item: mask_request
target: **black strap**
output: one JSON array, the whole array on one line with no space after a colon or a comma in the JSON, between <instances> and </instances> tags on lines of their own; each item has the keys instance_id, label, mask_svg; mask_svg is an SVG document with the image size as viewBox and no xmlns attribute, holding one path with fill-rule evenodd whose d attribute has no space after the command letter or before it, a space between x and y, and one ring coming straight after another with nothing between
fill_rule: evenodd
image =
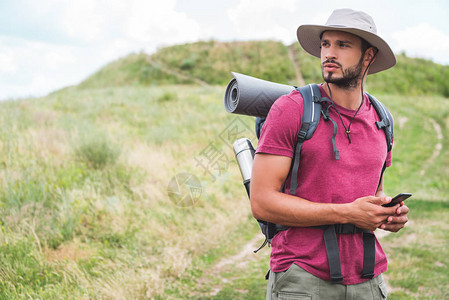
<instances>
[{"instance_id":1,"label":"black strap","mask_svg":"<svg viewBox=\"0 0 449 300\"><path fill-rule=\"evenodd\" d=\"M291 195L295 195L298 184L298 172L302 145L304 141L311 138L318 124L320 116L321 106L321 91L318 85L314 84L310 84L296 89L301 93L303 99L304 107L301 126L297 136L297 139L294 154L293 163L291 169L291 175L290 188L289 192Z\"/></svg>"},{"instance_id":2,"label":"black strap","mask_svg":"<svg viewBox=\"0 0 449 300\"><path fill-rule=\"evenodd\" d=\"M359 228L352 224L331 224L333 225L314 226L313 228L324 230L323 235L326 248L329 266L331 283L337 284L342 283L343 279L341 271L341 265L340 254L336 234L350 234L363 233L363 247L364 249L363 266L361 277L367 279L371 279L374 277L375 255L375 237L373 232Z\"/></svg>"},{"instance_id":3,"label":"black strap","mask_svg":"<svg viewBox=\"0 0 449 300\"><path fill-rule=\"evenodd\" d=\"M332 283L340 283L344 280L341 272L341 267L340 254L337 241L335 227L334 225L330 225L323 231L324 238L328 260L330 272L330 278Z\"/></svg>"},{"instance_id":4,"label":"black strap","mask_svg":"<svg viewBox=\"0 0 449 300\"><path fill-rule=\"evenodd\" d=\"M257 253L259 251L264 247L267 245L268 241L268 240L266 237L264 241L262 244L258 249L254 250L253 249L253 253Z\"/></svg>"},{"instance_id":5,"label":"black strap","mask_svg":"<svg viewBox=\"0 0 449 300\"><path fill-rule=\"evenodd\" d=\"M372 279L374 277L375 255L375 236L373 232L365 231L363 233L363 240L364 256L363 261L362 278L368 279Z\"/></svg>"},{"instance_id":6,"label":"black strap","mask_svg":"<svg viewBox=\"0 0 449 300\"><path fill-rule=\"evenodd\" d=\"M298 141L295 148L294 159L294 160L291 171L291 182L290 187L289 194L294 195L296 194L296 189L298 185L298 172L300 160L300 156L302 145L304 141L305 140L299 141L300 136L298 133ZM303 122L302 127L307 127L309 126L304 123Z\"/></svg>"},{"instance_id":7,"label":"black strap","mask_svg":"<svg viewBox=\"0 0 449 300\"><path fill-rule=\"evenodd\" d=\"M385 161L383 166L381 172L378 184L376 191L376 193L379 189L380 185L381 184L383 175L386 169L386 161Z\"/></svg>"},{"instance_id":8,"label":"black strap","mask_svg":"<svg viewBox=\"0 0 449 300\"><path fill-rule=\"evenodd\" d=\"M337 148L336 143L335 136L336 138L338 128L336 123L333 119L329 117L329 120L333 123L334 129L332 137L333 153L334 151L335 160L339 160L339 152Z\"/></svg>"},{"instance_id":9,"label":"black strap","mask_svg":"<svg viewBox=\"0 0 449 300\"><path fill-rule=\"evenodd\" d=\"M388 152L392 150L392 146L393 142L392 142L394 135L394 122L391 114L384 104L371 95L367 93L368 96L371 103L374 107L380 119L380 121L375 122L378 129L383 129L385 133L387 142L387 150Z\"/></svg>"}]
</instances>

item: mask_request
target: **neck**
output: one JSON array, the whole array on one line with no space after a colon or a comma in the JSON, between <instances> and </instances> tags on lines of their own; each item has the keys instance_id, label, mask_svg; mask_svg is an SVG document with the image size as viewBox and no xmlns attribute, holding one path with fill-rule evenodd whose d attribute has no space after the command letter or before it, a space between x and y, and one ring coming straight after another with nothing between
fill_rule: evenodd
<instances>
[{"instance_id":1,"label":"neck","mask_svg":"<svg viewBox=\"0 0 449 300\"><path fill-rule=\"evenodd\" d=\"M351 110L357 110L361 104L363 100L361 92L361 82L356 87L348 89L339 87L334 84L330 83L325 83L324 88L328 95L332 97L332 101L338 105ZM330 92L329 90L330 87Z\"/></svg>"}]
</instances>

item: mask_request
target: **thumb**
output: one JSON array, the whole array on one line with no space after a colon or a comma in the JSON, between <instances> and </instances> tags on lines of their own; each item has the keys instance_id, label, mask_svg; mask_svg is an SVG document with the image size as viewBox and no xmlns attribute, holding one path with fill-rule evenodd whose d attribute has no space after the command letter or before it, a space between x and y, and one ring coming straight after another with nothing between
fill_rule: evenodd
<instances>
[{"instance_id":1,"label":"thumb","mask_svg":"<svg viewBox=\"0 0 449 300\"><path fill-rule=\"evenodd\" d=\"M381 205L387 204L391 202L392 198L390 197L372 197L370 202L374 204Z\"/></svg>"}]
</instances>

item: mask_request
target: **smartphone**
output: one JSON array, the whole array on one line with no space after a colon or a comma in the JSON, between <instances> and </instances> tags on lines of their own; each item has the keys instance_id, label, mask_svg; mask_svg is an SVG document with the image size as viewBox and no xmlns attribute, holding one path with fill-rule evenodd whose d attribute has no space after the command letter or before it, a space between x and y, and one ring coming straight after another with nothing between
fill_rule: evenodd
<instances>
[{"instance_id":1,"label":"smartphone","mask_svg":"<svg viewBox=\"0 0 449 300\"><path fill-rule=\"evenodd\" d=\"M394 197L390 203L382 205L384 207L390 207L394 206L399 203L403 201L412 196L412 194L410 193L400 193Z\"/></svg>"}]
</instances>

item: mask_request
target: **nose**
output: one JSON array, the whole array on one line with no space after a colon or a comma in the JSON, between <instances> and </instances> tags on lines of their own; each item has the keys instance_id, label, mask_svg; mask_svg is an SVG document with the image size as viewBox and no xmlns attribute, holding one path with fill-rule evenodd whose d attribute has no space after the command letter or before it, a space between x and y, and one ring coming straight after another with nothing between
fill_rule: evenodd
<instances>
[{"instance_id":1,"label":"nose","mask_svg":"<svg viewBox=\"0 0 449 300\"><path fill-rule=\"evenodd\" d=\"M326 47L322 47L321 50L321 57L325 59L323 60L332 60L337 58L334 47L330 46Z\"/></svg>"},{"instance_id":2,"label":"nose","mask_svg":"<svg viewBox=\"0 0 449 300\"><path fill-rule=\"evenodd\" d=\"M325 56L324 56L326 60L331 60L336 59L336 54L331 49L327 49L326 53L325 51Z\"/></svg>"}]
</instances>

